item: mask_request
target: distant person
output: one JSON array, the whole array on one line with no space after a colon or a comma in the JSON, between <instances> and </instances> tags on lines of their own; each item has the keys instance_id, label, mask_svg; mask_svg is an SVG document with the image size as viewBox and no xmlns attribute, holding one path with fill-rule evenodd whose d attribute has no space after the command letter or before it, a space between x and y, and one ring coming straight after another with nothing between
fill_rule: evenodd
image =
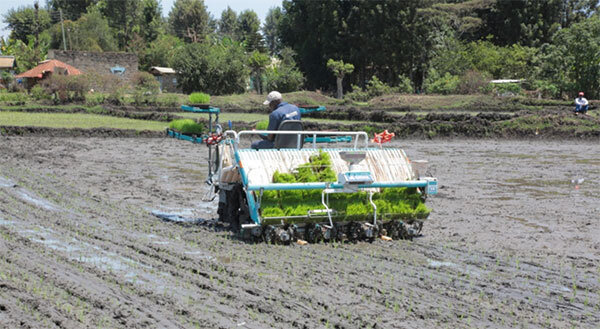
<instances>
[{"instance_id":1,"label":"distant person","mask_svg":"<svg viewBox=\"0 0 600 329\"><path fill-rule=\"evenodd\" d=\"M262 104L268 105L272 112L269 116L269 121L267 130L274 131L278 130L281 123L288 120L301 120L300 110L297 106L283 102L281 92L273 91L268 94L266 101ZM257 149L270 149L274 147L275 134L270 134L268 135L261 135L262 140L253 142L250 148Z\"/></svg>"},{"instance_id":2,"label":"distant person","mask_svg":"<svg viewBox=\"0 0 600 329\"><path fill-rule=\"evenodd\" d=\"M586 114L586 113L588 109L588 100L584 97L584 93L583 92L579 92L578 96L575 100L575 106L576 104L575 111L573 111L577 114L579 113Z\"/></svg>"}]
</instances>

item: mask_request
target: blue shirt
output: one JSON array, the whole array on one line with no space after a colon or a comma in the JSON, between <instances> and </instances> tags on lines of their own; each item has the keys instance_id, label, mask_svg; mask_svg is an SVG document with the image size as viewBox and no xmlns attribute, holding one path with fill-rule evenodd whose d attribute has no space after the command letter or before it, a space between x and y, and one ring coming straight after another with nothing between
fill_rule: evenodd
<instances>
[{"instance_id":1,"label":"blue shirt","mask_svg":"<svg viewBox=\"0 0 600 329\"><path fill-rule=\"evenodd\" d=\"M269 122L267 130L277 131L280 125L283 121L292 120L300 120L301 118L300 109L296 106L285 102L281 102L277 107L269 116Z\"/></svg>"}]
</instances>

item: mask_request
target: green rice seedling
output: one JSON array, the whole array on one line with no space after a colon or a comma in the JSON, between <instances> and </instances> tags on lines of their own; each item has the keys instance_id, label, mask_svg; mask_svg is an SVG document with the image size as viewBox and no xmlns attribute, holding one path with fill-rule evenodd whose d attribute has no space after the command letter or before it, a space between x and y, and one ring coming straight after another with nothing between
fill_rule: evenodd
<instances>
[{"instance_id":1,"label":"green rice seedling","mask_svg":"<svg viewBox=\"0 0 600 329\"><path fill-rule=\"evenodd\" d=\"M259 130L266 130L268 129L268 125L269 121L267 120L263 120L256 123L256 129Z\"/></svg>"},{"instance_id":2,"label":"green rice seedling","mask_svg":"<svg viewBox=\"0 0 600 329\"><path fill-rule=\"evenodd\" d=\"M189 100L191 104L209 104L210 102L210 95L200 92L195 92L191 94L190 93Z\"/></svg>"},{"instance_id":3,"label":"green rice seedling","mask_svg":"<svg viewBox=\"0 0 600 329\"><path fill-rule=\"evenodd\" d=\"M169 128L177 131L184 134L198 134L196 135L202 134L204 130L204 126L195 122L194 120L190 119L178 119L170 122L169 124Z\"/></svg>"}]
</instances>

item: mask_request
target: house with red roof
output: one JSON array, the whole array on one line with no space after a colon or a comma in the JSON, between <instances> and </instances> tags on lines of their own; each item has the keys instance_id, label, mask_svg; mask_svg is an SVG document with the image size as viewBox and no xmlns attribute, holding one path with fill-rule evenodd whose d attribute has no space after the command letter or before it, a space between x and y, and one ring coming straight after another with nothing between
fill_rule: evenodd
<instances>
[{"instance_id":1,"label":"house with red roof","mask_svg":"<svg viewBox=\"0 0 600 329\"><path fill-rule=\"evenodd\" d=\"M52 59L40 62L39 65L27 71L15 76L16 79L24 79L25 81L24 85L28 90L35 85L35 84L44 79L47 78L53 74L66 75L79 75L83 73L76 68L70 65L57 60Z\"/></svg>"}]
</instances>

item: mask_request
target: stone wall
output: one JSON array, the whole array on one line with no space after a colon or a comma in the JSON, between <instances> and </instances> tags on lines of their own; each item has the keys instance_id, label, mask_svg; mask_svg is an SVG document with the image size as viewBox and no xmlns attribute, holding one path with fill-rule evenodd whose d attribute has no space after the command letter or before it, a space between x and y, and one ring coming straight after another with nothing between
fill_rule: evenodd
<instances>
[{"instance_id":1,"label":"stone wall","mask_svg":"<svg viewBox=\"0 0 600 329\"><path fill-rule=\"evenodd\" d=\"M71 65L85 73L92 72L96 72L102 74L114 74L122 77L129 82L138 71L138 58L134 53L114 52L99 52L77 51L49 50L48 55L48 59L55 59Z\"/></svg>"}]
</instances>

